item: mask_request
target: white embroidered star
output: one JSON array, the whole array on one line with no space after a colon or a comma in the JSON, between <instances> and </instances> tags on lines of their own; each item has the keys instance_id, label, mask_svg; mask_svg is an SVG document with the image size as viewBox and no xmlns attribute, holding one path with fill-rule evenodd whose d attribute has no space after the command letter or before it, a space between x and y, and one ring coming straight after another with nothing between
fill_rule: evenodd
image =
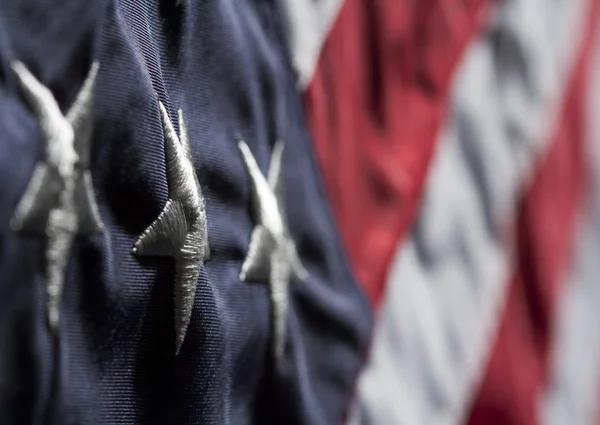
<instances>
[{"instance_id":1,"label":"white embroidered star","mask_svg":"<svg viewBox=\"0 0 600 425\"><path fill-rule=\"evenodd\" d=\"M251 179L252 189L252 204L254 216L257 223L252 233L248 254L241 268L240 277L242 281L259 281L268 282L269 286L272 312L272 351L275 358L279 358L283 353L285 345L289 289L289 283L292 278L302 280L306 279L307 274L298 256L295 245L288 230L282 214L284 210L282 183L282 165L283 143L279 140L274 148L267 180L262 174L249 148L245 142L241 141L238 144Z\"/></svg>"},{"instance_id":2,"label":"white embroidered star","mask_svg":"<svg viewBox=\"0 0 600 425\"><path fill-rule=\"evenodd\" d=\"M23 93L39 122L41 132L45 142L43 158L37 162L29 184L15 212L11 225L13 229L29 231L45 234L47 238L45 250L47 303L47 310L49 326L54 331L58 325L60 301L64 284L65 272L72 244L77 233L89 234L102 231L103 227L94 195L89 166L89 146L93 130L93 95L95 80L99 66L97 62L93 63L86 79L67 115L63 115L51 92L34 77L21 62L17 61L11 64Z\"/></svg>"},{"instance_id":3,"label":"white embroidered star","mask_svg":"<svg viewBox=\"0 0 600 425\"><path fill-rule=\"evenodd\" d=\"M164 132L165 146L165 154L169 195L166 204L156 220L146 228L135 243L133 253L142 256L169 256L175 258L175 282L174 295L175 317L175 343L177 356L184 341L191 316L200 269L204 262L210 255L207 230L207 220L204 200L194 167L187 131L181 109L178 114L180 129L180 139L176 134L165 107L159 102L160 113Z\"/></svg>"}]
</instances>

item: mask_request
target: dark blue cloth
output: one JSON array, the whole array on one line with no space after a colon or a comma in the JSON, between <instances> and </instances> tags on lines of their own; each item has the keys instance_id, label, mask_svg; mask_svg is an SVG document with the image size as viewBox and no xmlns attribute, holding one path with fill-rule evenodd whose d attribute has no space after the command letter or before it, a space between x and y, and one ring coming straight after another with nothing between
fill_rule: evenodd
<instances>
[{"instance_id":1,"label":"dark blue cloth","mask_svg":"<svg viewBox=\"0 0 600 425\"><path fill-rule=\"evenodd\" d=\"M116 1L68 0L0 0L0 425L35 423L76 424L116 423L199 424L340 424L358 371L372 321L371 312L347 264L319 176L285 47L275 4L260 0L130 0ZM70 106L94 59L101 63L97 82L91 172L105 230L103 234L78 237L72 250L62 302L59 332L55 342L46 326L43 236L14 233L8 223L28 183L42 147L38 124L20 93L9 61L20 59L39 80L51 89L64 112ZM158 216L167 198L163 135L156 97L165 104L177 129L177 109L183 108L199 180L206 198L212 258L201 271L191 322L180 355L174 357L173 259L154 257L139 258L130 253L135 238ZM264 173L268 170L272 147L277 137L285 140L284 175L287 220L310 279L292 283L286 354L277 365L270 356L270 310L266 283L243 283L238 277L254 224L250 209L250 184L235 138L245 138Z\"/></svg>"}]
</instances>

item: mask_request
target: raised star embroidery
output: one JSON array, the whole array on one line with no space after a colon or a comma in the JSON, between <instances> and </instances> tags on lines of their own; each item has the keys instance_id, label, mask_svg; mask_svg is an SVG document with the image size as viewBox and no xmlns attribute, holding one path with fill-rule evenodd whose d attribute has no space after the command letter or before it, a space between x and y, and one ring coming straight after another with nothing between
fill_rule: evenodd
<instances>
[{"instance_id":1,"label":"raised star embroidery","mask_svg":"<svg viewBox=\"0 0 600 425\"><path fill-rule=\"evenodd\" d=\"M175 258L175 280L174 295L175 317L175 336L176 354L178 354L184 341L191 316L200 269L204 262L210 255L207 230L207 220L204 200L194 167L188 135L181 109L178 113L180 129L180 138L177 136L164 105L159 102L160 113L164 132L165 152L168 186L168 200L159 216L141 235L135 243L133 253L142 256L169 256Z\"/></svg>"},{"instance_id":2,"label":"raised star embroidery","mask_svg":"<svg viewBox=\"0 0 600 425\"><path fill-rule=\"evenodd\" d=\"M88 234L101 232L103 227L96 202L89 169L90 143L93 130L93 94L96 76L99 66L97 62L93 63L86 79L67 115L63 115L51 92L35 78L21 62L15 61L12 66L24 95L39 122L41 132L45 143L42 159L37 162L29 184L16 209L11 225L14 230L24 230L46 235L45 259L48 323L53 332L58 326L60 301L64 285L65 273L71 248L76 234Z\"/></svg>"},{"instance_id":3,"label":"raised star embroidery","mask_svg":"<svg viewBox=\"0 0 600 425\"><path fill-rule=\"evenodd\" d=\"M302 265L282 214L284 210L281 169L282 164L283 144L280 140L274 147L267 179L262 174L249 148L245 142L241 141L238 144L251 179L252 195L252 204L256 225L252 233L248 254L241 268L240 277L242 281L259 281L268 282L269 288L272 313L272 351L275 358L281 357L285 346L289 283L293 277L302 281L307 278L307 273Z\"/></svg>"}]
</instances>

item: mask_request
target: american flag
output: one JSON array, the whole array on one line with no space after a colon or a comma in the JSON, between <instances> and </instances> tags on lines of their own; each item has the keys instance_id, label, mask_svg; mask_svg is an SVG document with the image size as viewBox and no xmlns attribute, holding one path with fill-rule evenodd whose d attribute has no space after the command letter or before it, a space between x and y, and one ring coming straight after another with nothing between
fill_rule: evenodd
<instances>
[{"instance_id":1,"label":"american flag","mask_svg":"<svg viewBox=\"0 0 600 425\"><path fill-rule=\"evenodd\" d=\"M337 222L356 275L368 295L377 319L374 334L352 401L348 424L475 425L597 424L600 419L600 131L600 12L597 0L424 0L324 0L320 2L284 0L292 60L298 72L309 126Z\"/></svg>"},{"instance_id":2,"label":"american flag","mask_svg":"<svg viewBox=\"0 0 600 425\"><path fill-rule=\"evenodd\" d=\"M457 425L595 425L600 419L600 0L0 0L0 424Z\"/></svg>"}]
</instances>

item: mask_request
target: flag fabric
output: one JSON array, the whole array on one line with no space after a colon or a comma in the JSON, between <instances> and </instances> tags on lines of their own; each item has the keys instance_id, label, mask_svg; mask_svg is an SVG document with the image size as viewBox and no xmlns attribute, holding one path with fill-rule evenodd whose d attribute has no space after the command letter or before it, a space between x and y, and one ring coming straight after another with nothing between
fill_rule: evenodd
<instances>
[{"instance_id":1,"label":"flag fabric","mask_svg":"<svg viewBox=\"0 0 600 425\"><path fill-rule=\"evenodd\" d=\"M354 271L375 312L375 331L348 411L348 424L412 424L478 425L595 424L600 417L596 403L600 400L599 303L600 286L598 214L599 173L598 93L600 57L600 13L597 1L481 0L386 1L348 0L301 2L282 0L287 18L291 56L303 94L305 110L330 202Z\"/></svg>"},{"instance_id":2,"label":"flag fabric","mask_svg":"<svg viewBox=\"0 0 600 425\"><path fill-rule=\"evenodd\" d=\"M59 0L0 1L0 424L107 424L490 425L592 425L600 422L600 149L600 0Z\"/></svg>"},{"instance_id":3,"label":"flag fabric","mask_svg":"<svg viewBox=\"0 0 600 425\"><path fill-rule=\"evenodd\" d=\"M332 424L341 421L368 340L372 313L344 255L314 159L276 5L266 1L5 1L0 3L0 424L15 424ZM281 294L271 294L269 278L240 278L256 225L265 220L268 237L275 237L276 263L270 268L276 282L290 283L283 354L273 355L272 295L281 306ZM69 206L85 205L80 198L69 199L69 178L82 169L89 170L101 231L83 232L83 215ZM283 147L275 190L284 194L283 208L269 204L265 216L253 214L254 184L265 202L276 199L258 183L269 177L278 140ZM57 295L48 282L57 267L64 272L56 327L48 325L48 299ZM84 110L92 127L88 165L77 146L85 137L70 110ZM36 231L14 230L10 224L21 204L28 217L43 216ZM292 242L306 274L290 281L285 268ZM178 325L184 320L189 291L193 300L187 328ZM50 177L38 180L34 176L37 163L47 168ZM54 237L75 235L69 247ZM208 238L205 244L202 216L205 212ZM64 228L53 222L68 215ZM23 196L32 192L33 209ZM184 290L193 272L192 288Z\"/></svg>"}]
</instances>

